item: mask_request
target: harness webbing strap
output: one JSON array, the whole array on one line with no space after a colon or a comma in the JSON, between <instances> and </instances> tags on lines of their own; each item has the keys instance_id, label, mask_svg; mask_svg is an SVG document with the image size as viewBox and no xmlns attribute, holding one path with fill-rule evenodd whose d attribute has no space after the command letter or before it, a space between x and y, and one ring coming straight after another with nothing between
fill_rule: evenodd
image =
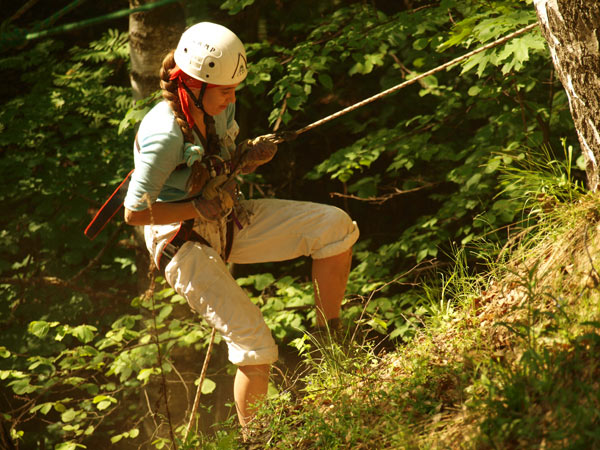
<instances>
[{"instance_id":1,"label":"harness webbing strap","mask_svg":"<svg viewBox=\"0 0 600 450\"><path fill-rule=\"evenodd\" d=\"M84 234L92 241L112 219L122 206L129 186L131 176L134 170L131 170L111 195L101 207L85 229ZM140 146L137 133L135 139L135 146L137 151L140 152Z\"/></svg>"},{"instance_id":2,"label":"harness webbing strap","mask_svg":"<svg viewBox=\"0 0 600 450\"><path fill-rule=\"evenodd\" d=\"M158 258L158 265L159 270L163 271L179 250L186 242L191 241L198 242L209 247L213 246L202 236L193 230L194 220L191 219L181 222L177 231L173 236L164 246ZM227 262L232 249L234 229L234 223L231 219L227 221L226 230L226 243L223 256L224 262Z\"/></svg>"},{"instance_id":3,"label":"harness webbing strap","mask_svg":"<svg viewBox=\"0 0 600 450\"><path fill-rule=\"evenodd\" d=\"M195 241L210 246L207 240L193 230L194 221L192 219L181 222L177 231L169 241L164 246L158 258L158 262L157 267L164 272L164 270L168 264L174 257L180 248L188 241Z\"/></svg>"},{"instance_id":4,"label":"harness webbing strap","mask_svg":"<svg viewBox=\"0 0 600 450\"><path fill-rule=\"evenodd\" d=\"M84 232L87 237L91 240L95 238L122 207L128 188L133 171L132 169L117 188L101 207L86 228Z\"/></svg>"},{"instance_id":5,"label":"harness webbing strap","mask_svg":"<svg viewBox=\"0 0 600 450\"><path fill-rule=\"evenodd\" d=\"M226 229L226 244L224 254L224 262L227 262L229 258L232 249L234 232L234 218L230 217L227 222Z\"/></svg>"}]
</instances>

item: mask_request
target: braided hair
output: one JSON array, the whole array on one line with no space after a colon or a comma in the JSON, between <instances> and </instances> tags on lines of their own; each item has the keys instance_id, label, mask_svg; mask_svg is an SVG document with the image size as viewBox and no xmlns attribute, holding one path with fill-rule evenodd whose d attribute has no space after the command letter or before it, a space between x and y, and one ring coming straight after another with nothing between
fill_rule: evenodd
<instances>
[{"instance_id":1,"label":"braided hair","mask_svg":"<svg viewBox=\"0 0 600 450\"><path fill-rule=\"evenodd\" d=\"M168 103L183 134L185 142L193 143L194 141L192 131L187 121L182 109L178 94L178 83L177 79L171 80L170 75L171 70L176 66L174 55L175 50L173 50L167 54L163 60L160 72L160 86L162 90L162 96Z\"/></svg>"},{"instance_id":2,"label":"braided hair","mask_svg":"<svg viewBox=\"0 0 600 450\"><path fill-rule=\"evenodd\" d=\"M192 129L187 121L182 109L178 93L178 79L170 80L170 72L176 65L174 57L175 49L167 54L163 60L160 72L160 86L162 90L162 96L168 103L182 132L185 142L194 143L194 139ZM191 168L191 175L188 180L186 188L188 193L193 194L199 193L206 183L210 176L208 171L204 164L199 161L195 161Z\"/></svg>"}]
</instances>

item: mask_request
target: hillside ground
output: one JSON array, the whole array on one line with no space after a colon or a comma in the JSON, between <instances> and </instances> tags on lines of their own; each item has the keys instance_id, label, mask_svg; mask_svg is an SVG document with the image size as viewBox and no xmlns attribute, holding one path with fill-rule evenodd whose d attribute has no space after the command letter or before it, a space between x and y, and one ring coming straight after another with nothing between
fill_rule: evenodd
<instances>
[{"instance_id":1,"label":"hillside ground","mask_svg":"<svg viewBox=\"0 0 600 450\"><path fill-rule=\"evenodd\" d=\"M202 448L291 449L501 449L556 448L585 449L600 448L600 363L597 356L600 349L600 249L599 196L587 193L574 201L560 202L554 197L540 198L528 213L536 218L515 231L508 244L499 250L483 273L471 276L459 254L450 273L440 274L444 281L429 291L430 305L413 339L387 352L362 341L343 345L310 343L319 348L306 356L306 370L281 385L279 393L263 404L257 418L243 438L233 428L223 428L213 437L203 441Z\"/></svg>"}]
</instances>

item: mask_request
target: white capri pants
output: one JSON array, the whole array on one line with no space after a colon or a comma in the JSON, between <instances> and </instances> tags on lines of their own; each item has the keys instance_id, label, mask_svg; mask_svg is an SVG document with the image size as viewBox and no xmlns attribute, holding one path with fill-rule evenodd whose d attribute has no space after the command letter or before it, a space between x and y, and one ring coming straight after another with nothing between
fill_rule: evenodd
<instances>
[{"instance_id":1,"label":"white capri pants","mask_svg":"<svg viewBox=\"0 0 600 450\"><path fill-rule=\"evenodd\" d=\"M278 359L278 350L259 309L248 297L232 276L219 254L220 242L218 225L197 222L194 229L210 242L212 247L196 242L186 242L165 269L166 280L177 293L185 297L191 307L205 318L208 323L219 331L227 344L229 361L237 365L271 364ZM234 226L234 239L228 262L240 264L282 261L304 256L320 259L337 255L351 248L358 238L359 232L357 226L343 210L332 206L314 203L274 199L244 200L239 203L251 213L249 224L240 229ZM156 260L162 246L177 230L178 224L145 227L146 243Z\"/></svg>"}]
</instances>

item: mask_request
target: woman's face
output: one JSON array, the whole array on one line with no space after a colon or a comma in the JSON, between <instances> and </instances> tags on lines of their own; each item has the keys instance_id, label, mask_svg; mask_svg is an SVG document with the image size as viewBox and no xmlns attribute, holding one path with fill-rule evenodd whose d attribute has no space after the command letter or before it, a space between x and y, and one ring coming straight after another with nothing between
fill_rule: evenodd
<instances>
[{"instance_id":1,"label":"woman's face","mask_svg":"<svg viewBox=\"0 0 600 450\"><path fill-rule=\"evenodd\" d=\"M234 103L236 101L235 90L239 83L236 84L211 87L206 89L204 94L203 103L205 111L208 115L214 116L224 111L230 103ZM199 95L200 89L194 91L194 95Z\"/></svg>"}]
</instances>

